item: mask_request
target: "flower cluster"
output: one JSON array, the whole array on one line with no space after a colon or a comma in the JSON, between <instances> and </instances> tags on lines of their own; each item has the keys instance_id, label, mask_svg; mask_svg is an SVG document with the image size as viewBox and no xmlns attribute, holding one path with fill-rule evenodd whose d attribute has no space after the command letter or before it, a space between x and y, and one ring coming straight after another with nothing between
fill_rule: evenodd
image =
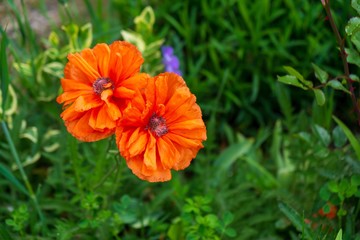
<instances>
[{"instance_id":1,"label":"flower cluster","mask_svg":"<svg viewBox=\"0 0 360 240\"><path fill-rule=\"evenodd\" d=\"M140 178L151 182L166 181L171 179L171 169L178 170L186 168L202 147L202 143L206 138L206 130L200 109L196 102L196 98L190 91L182 77L175 73L168 72L152 77L145 73L140 73L140 68L143 62L141 54L132 44L122 41L116 41L110 45L104 44L98 44L92 49L85 49L79 53L69 54L61 84L64 92L57 97L57 102L63 105L64 110L61 115L67 129L73 136L82 141L95 141L106 138L114 134L120 153L125 159L129 168Z\"/></svg>"},{"instance_id":2,"label":"flower cluster","mask_svg":"<svg viewBox=\"0 0 360 240\"><path fill-rule=\"evenodd\" d=\"M182 75L180 69L179 70L180 65L179 60L175 54L174 56L174 51L172 47L168 46L164 46L161 48L163 57L162 63L163 62L165 69L166 72L171 72L175 73L179 75Z\"/></svg>"}]
</instances>

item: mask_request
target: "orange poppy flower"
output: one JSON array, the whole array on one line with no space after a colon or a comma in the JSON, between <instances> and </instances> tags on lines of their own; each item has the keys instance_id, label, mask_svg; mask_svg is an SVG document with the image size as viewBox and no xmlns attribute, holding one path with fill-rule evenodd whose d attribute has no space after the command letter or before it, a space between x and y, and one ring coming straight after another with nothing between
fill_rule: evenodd
<instances>
[{"instance_id":1,"label":"orange poppy flower","mask_svg":"<svg viewBox=\"0 0 360 240\"><path fill-rule=\"evenodd\" d=\"M141 179L153 182L166 181L171 179L171 169L178 170L186 168L197 154L200 149L203 148L202 141L206 140L206 129L202 117L200 108L196 103L196 98L190 91L183 79L178 75L174 73L164 73L149 79L147 87L142 91L138 90L137 93L124 111L122 119L118 123L116 131L116 141L121 154L125 159L129 168Z\"/></svg>"},{"instance_id":2,"label":"orange poppy flower","mask_svg":"<svg viewBox=\"0 0 360 240\"><path fill-rule=\"evenodd\" d=\"M64 92L57 98L57 102L64 105L64 111L60 114L69 132L78 139L84 141L96 141L107 137L115 132L116 122L122 115L122 111L127 106L127 102L132 98L135 93L135 89L144 87L147 81L148 75L139 73L140 67L143 62L141 54L134 45L121 41L116 41L110 45L104 44L98 44L92 49L85 49L79 53L71 54L68 55L68 62L64 71L64 76L61 80L62 87Z\"/></svg>"}]
</instances>

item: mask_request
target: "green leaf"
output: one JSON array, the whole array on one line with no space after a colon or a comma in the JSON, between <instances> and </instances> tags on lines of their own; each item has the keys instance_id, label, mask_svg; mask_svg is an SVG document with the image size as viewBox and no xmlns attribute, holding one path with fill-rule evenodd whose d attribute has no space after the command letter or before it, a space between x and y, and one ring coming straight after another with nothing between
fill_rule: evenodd
<instances>
[{"instance_id":1,"label":"green leaf","mask_svg":"<svg viewBox=\"0 0 360 240\"><path fill-rule=\"evenodd\" d=\"M316 65L317 64L312 63L313 68L315 72L315 76L321 83L325 83L327 80L329 76L327 72L326 72Z\"/></svg>"},{"instance_id":2,"label":"green leaf","mask_svg":"<svg viewBox=\"0 0 360 240\"><path fill-rule=\"evenodd\" d=\"M356 75L354 74L350 74L350 77L352 81L360 82L360 78Z\"/></svg>"},{"instance_id":3,"label":"green leaf","mask_svg":"<svg viewBox=\"0 0 360 240\"><path fill-rule=\"evenodd\" d=\"M348 36L350 36L358 32L359 32L360 28L360 18L358 17L355 17L351 18L348 22L348 23L345 28L345 31Z\"/></svg>"},{"instance_id":4,"label":"green leaf","mask_svg":"<svg viewBox=\"0 0 360 240\"><path fill-rule=\"evenodd\" d=\"M279 208L287 217L293 224L297 229L299 231L303 233L304 233L305 237L311 239L313 239L311 232L309 228L305 223L303 218L301 217L300 216L297 211L285 203L280 202L278 206L279 206Z\"/></svg>"},{"instance_id":5,"label":"green leaf","mask_svg":"<svg viewBox=\"0 0 360 240\"><path fill-rule=\"evenodd\" d=\"M351 3L351 5L358 13L360 16L360 1L358 0L352 0Z\"/></svg>"},{"instance_id":6,"label":"green leaf","mask_svg":"<svg viewBox=\"0 0 360 240\"><path fill-rule=\"evenodd\" d=\"M352 38L350 38L352 43L354 44L358 52L360 49L360 31L359 31L357 32L350 37Z\"/></svg>"},{"instance_id":7,"label":"green leaf","mask_svg":"<svg viewBox=\"0 0 360 240\"><path fill-rule=\"evenodd\" d=\"M342 236L342 229L340 229L335 239L336 240L342 240L343 239Z\"/></svg>"},{"instance_id":8,"label":"green leaf","mask_svg":"<svg viewBox=\"0 0 360 240\"><path fill-rule=\"evenodd\" d=\"M322 200L327 201L330 199L331 193L328 189L328 188L326 185L324 186L320 189L319 194Z\"/></svg>"},{"instance_id":9,"label":"green leaf","mask_svg":"<svg viewBox=\"0 0 360 240\"><path fill-rule=\"evenodd\" d=\"M337 126L333 129L332 134L332 135L334 142L335 147L337 147L339 148L344 146L347 141L347 138L344 132L340 127L341 126Z\"/></svg>"},{"instance_id":10,"label":"green leaf","mask_svg":"<svg viewBox=\"0 0 360 240\"><path fill-rule=\"evenodd\" d=\"M323 145L327 147L330 143L331 141L331 137L327 130L324 128L320 126L315 124L313 128L313 129L315 133L321 141L323 144Z\"/></svg>"},{"instance_id":11,"label":"green leaf","mask_svg":"<svg viewBox=\"0 0 360 240\"><path fill-rule=\"evenodd\" d=\"M351 178L351 185L355 186L357 186L355 187L360 186L360 175L353 175Z\"/></svg>"},{"instance_id":12,"label":"green leaf","mask_svg":"<svg viewBox=\"0 0 360 240\"><path fill-rule=\"evenodd\" d=\"M225 235L226 235L231 238L232 238L236 237L237 233L236 232L233 228L227 228L225 231Z\"/></svg>"},{"instance_id":13,"label":"green leaf","mask_svg":"<svg viewBox=\"0 0 360 240\"><path fill-rule=\"evenodd\" d=\"M225 212L223 219L224 224L227 226L228 225L234 220L234 216L231 212L227 211L228 212Z\"/></svg>"},{"instance_id":14,"label":"green leaf","mask_svg":"<svg viewBox=\"0 0 360 240\"><path fill-rule=\"evenodd\" d=\"M355 152L358 160L360 161L360 144L359 142L348 127L339 119L337 117L333 116L333 118L337 124L341 127L347 137Z\"/></svg>"},{"instance_id":15,"label":"green leaf","mask_svg":"<svg viewBox=\"0 0 360 240\"><path fill-rule=\"evenodd\" d=\"M134 22L136 26L136 31L141 34L147 36L145 35L150 35L152 32L153 26L155 22L155 15L153 9L149 6L147 6L141 13L141 14L134 19Z\"/></svg>"},{"instance_id":16,"label":"green leaf","mask_svg":"<svg viewBox=\"0 0 360 240\"><path fill-rule=\"evenodd\" d=\"M12 184L20 190L24 194L29 196L29 194L25 187L20 183L17 179L7 167L1 163L0 164L0 175L2 175Z\"/></svg>"},{"instance_id":17,"label":"green leaf","mask_svg":"<svg viewBox=\"0 0 360 240\"><path fill-rule=\"evenodd\" d=\"M81 45L79 46L81 50L85 48L89 48L91 45L93 38L92 24L88 23L84 25L80 28L78 39L79 37L79 43L81 43Z\"/></svg>"},{"instance_id":18,"label":"green leaf","mask_svg":"<svg viewBox=\"0 0 360 240\"><path fill-rule=\"evenodd\" d=\"M345 92L349 94L351 94L349 90L345 88L343 84L337 80L333 79L334 80L330 80L326 85L331 87L337 90L340 90Z\"/></svg>"},{"instance_id":19,"label":"green leaf","mask_svg":"<svg viewBox=\"0 0 360 240\"><path fill-rule=\"evenodd\" d=\"M277 80L280 82L290 85L302 88L302 89L307 90L308 88L303 85L295 76L290 75L286 75L284 76L279 76L278 75Z\"/></svg>"},{"instance_id":20,"label":"green leaf","mask_svg":"<svg viewBox=\"0 0 360 240\"><path fill-rule=\"evenodd\" d=\"M322 90L318 89L313 89L317 103L320 106L324 105L324 104L326 100L325 94L324 94Z\"/></svg>"},{"instance_id":21,"label":"green leaf","mask_svg":"<svg viewBox=\"0 0 360 240\"><path fill-rule=\"evenodd\" d=\"M339 190L339 186L336 181L331 181L327 183L328 188L331 192L336 193L337 193L341 190Z\"/></svg>"},{"instance_id":22,"label":"green leaf","mask_svg":"<svg viewBox=\"0 0 360 240\"><path fill-rule=\"evenodd\" d=\"M0 30L2 38L1 40L0 47L0 57L1 71L0 75L1 89L0 88L2 95L2 106L0 106L3 111L2 111L4 114L5 110L5 106L7 98L8 90L9 85L10 81L8 70L8 66L7 57L6 51L8 42L6 33L2 28L0 25Z\"/></svg>"},{"instance_id":23,"label":"green leaf","mask_svg":"<svg viewBox=\"0 0 360 240\"><path fill-rule=\"evenodd\" d=\"M358 52L354 49L352 49L346 48L345 51L347 55L347 60L349 63L357 65L359 68L360 66L360 56Z\"/></svg>"},{"instance_id":24,"label":"green leaf","mask_svg":"<svg viewBox=\"0 0 360 240\"><path fill-rule=\"evenodd\" d=\"M221 153L219 157L215 160L214 165L218 167L218 171L216 171L220 174L229 169L232 164L240 157L248 153L252 146L252 142L250 141L246 141L239 143L230 145L230 146Z\"/></svg>"},{"instance_id":25,"label":"green leaf","mask_svg":"<svg viewBox=\"0 0 360 240\"><path fill-rule=\"evenodd\" d=\"M298 71L293 68L289 66L284 66L283 68L291 75L295 76L296 78L300 80L300 81L304 86L308 88L312 88L313 87L313 83L311 81L305 80L305 79Z\"/></svg>"},{"instance_id":26,"label":"green leaf","mask_svg":"<svg viewBox=\"0 0 360 240\"><path fill-rule=\"evenodd\" d=\"M183 239L184 235L184 229L182 221L181 222L180 218L176 218L171 225L167 233L167 237L168 236L170 240L179 240Z\"/></svg>"}]
</instances>

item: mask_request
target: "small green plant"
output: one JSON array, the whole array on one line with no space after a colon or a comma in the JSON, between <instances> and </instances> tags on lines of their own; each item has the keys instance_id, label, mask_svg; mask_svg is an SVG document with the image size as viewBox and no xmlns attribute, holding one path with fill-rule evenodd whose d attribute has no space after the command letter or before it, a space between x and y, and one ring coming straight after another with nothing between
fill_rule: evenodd
<instances>
[{"instance_id":1,"label":"small green plant","mask_svg":"<svg viewBox=\"0 0 360 240\"><path fill-rule=\"evenodd\" d=\"M211 201L212 201L211 197L205 197L197 196L193 198L186 199L186 203L183 207L181 217L174 219L172 224L168 232L168 235L171 240L186 239L200 240L204 240L208 239L217 240L221 239L225 236L230 237L236 237L236 231L229 226L234 219L233 215L229 212L225 213L222 219L219 219L219 217L212 213L212 209L210 206Z\"/></svg>"},{"instance_id":2,"label":"small green plant","mask_svg":"<svg viewBox=\"0 0 360 240\"><path fill-rule=\"evenodd\" d=\"M18 232L23 237L26 230L26 228L29 223L29 213L28 209L26 205L21 205L11 213L11 218L10 218L5 221L7 225L11 227L14 231Z\"/></svg>"}]
</instances>

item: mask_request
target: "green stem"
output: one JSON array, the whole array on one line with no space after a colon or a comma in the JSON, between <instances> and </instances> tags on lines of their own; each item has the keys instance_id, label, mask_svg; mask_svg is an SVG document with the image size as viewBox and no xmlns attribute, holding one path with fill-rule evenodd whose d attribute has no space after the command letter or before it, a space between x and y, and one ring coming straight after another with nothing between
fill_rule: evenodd
<instances>
[{"instance_id":1,"label":"green stem","mask_svg":"<svg viewBox=\"0 0 360 240\"><path fill-rule=\"evenodd\" d=\"M68 134L67 136L68 140L67 142L68 144L69 154L71 161L72 168L75 174L75 177L76 183L80 193L81 199L82 200L84 195L82 181L81 183L80 171L79 173L80 166L80 162L81 160L78 154L78 144L77 140Z\"/></svg>"},{"instance_id":2,"label":"green stem","mask_svg":"<svg viewBox=\"0 0 360 240\"><path fill-rule=\"evenodd\" d=\"M336 25L333 17L331 12L330 1L331 0L325 0L325 3L324 7L329 21L332 29L335 35L340 51L340 55L342 60L344 72L344 78L345 78L347 82L348 88L349 89L354 109L357 115L358 124L360 127L360 109L358 104L357 103L356 96L355 94L353 84L352 86L353 81L350 76L349 63L348 65L347 58L347 54L345 50L345 42L343 38L342 38Z\"/></svg>"},{"instance_id":3,"label":"green stem","mask_svg":"<svg viewBox=\"0 0 360 240\"><path fill-rule=\"evenodd\" d=\"M25 184L28 191L30 197L34 204L34 205L42 223L44 223L44 217L39 206L37 198L28 179L28 178L24 170L17 152L11 137L7 126L5 122L1 120L1 125L3 129L4 133L9 145L10 149L10 150L17 165L23 180Z\"/></svg>"}]
</instances>

